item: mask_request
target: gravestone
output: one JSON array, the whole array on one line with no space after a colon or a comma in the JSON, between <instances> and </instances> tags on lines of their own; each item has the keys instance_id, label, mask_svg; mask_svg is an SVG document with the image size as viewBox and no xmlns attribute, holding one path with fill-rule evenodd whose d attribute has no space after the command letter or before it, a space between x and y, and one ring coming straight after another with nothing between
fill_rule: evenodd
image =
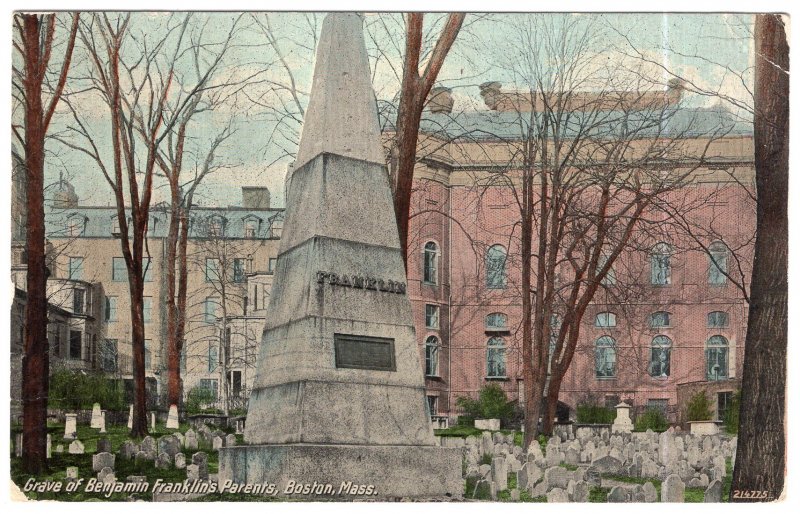
<instances>
[{"instance_id":1,"label":"gravestone","mask_svg":"<svg viewBox=\"0 0 800 514\"><path fill-rule=\"evenodd\" d=\"M96 450L98 453L103 452L112 452L112 447L111 442L106 438L102 438L97 441Z\"/></svg>"},{"instance_id":2,"label":"gravestone","mask_svg":"<svg viewBox=\"0 0 800 514\"><path fill-rule=\"evenodd\" d=\"M92 468L95 473L107 467L113 469L115 462L115 455L106 451L103 451L92 456Z\"/></svg>"},{"instance_id":3,"label":"gravestone","mask_svg":"<svg viewBox=\"0 0 800 514\"><path fill-rule=\"evenodd\" d=\"M195 464L190 464L186 466L187 480L191 481L200 480L199 470L199 466Z\"/></svg>"},{"instance_id":4,"label":"gravestone","mask_svg":"<svg viewBox=\"0 0 800 514\"><path fill-rule=\"evenodd\" d=\"M128 429L132 429L133 425L133 406L134 405L130 404L129 409L128 419L127 426Z\"/></svg>"},{"instance_id":5,"label":"gravestone","mask_svg":"<svg viewBox=\"0 0 800 514\"><path fill-rule=\"evenodd\" d=\"M150 453L156 451L157 447L155 439L151 436L146 436L142 441L140 447L142 452Z\"/></svg>"},{"instance_id":6,"label":"gravestone","mask_svg":"<svg viewBox=\"0 0 800 514\"><path fill-rule=\"evenodd\" d=\"M192 455L192 464L197 465L198 467L198 475L200 479L205 480L209 479L208 468L208 457L206 453L202 452L198 452Z\"/></svg>"},{"instance_id":7,"label":"gravestone","mask_svg":"<svg viewBox=\"0 0 800 514\"><path fill-rule=\"evenodd\" d=\"M559 488L555 488L547 492L547 503L565 503L569 502L569 498L567 492L563 489Z\"/></svg>"},{"instance_id":8,"label":"gravestone","mask_svg":"<svg viewBox=\"0 0 800 514\"><path fill-rule=\"evenodd\" d=\"M101 413L99 423L99 431L101 434L107 432L106 427L106 411L102 410Z\"/></svg>"},{"instance_id":9,"label":"gravestone","mask_svg":"<svg viewBox=\"0 0 800 514\"><path fill-rule=\"evenodd\" d=\"M156 414L155 412L151 412L150 415L150 427L151 431L155 431L156 427Z\"/></svg>"},{"instance_id":10,"label":"gravestone","mask_svg":"<svg viewBox=\"0 0 800 514\"><path fill-rule=\"evenodd\" d=\"M185 433L184 439L184 443L183 445L186 449L195 450L198 448L198 441L197 434L194 430L190 429Z\"/></svg>"},{"instance_id":11,"label":"gravestone","mask_svg":"<svg viewBox=\"0 0 800 514\"><path fill-rule=\"evenodd\" d=\"M710 483L708 487L704 493L704 503L718 503L722 501L722 489L723 485L721 480L715 480Z\"/></svg>"},{"instance_id":12,"label":"gravestone","mask_svg":"<svg viewBox=\"0 0 800 514\"><path fill-rule=\"evenodd\" d=\"M679 503L684 502L685 485L679 476L675 474L671 474L662 482L661 491L661 501L664 502L673 503L677 502Z\"/></svg>"},{"instance_id":13,"label":"gravestone","mask_svg":"<svg viewBox=\"0 0 800 514\"><path fill-rule=\"evenodd\" d=\"M648 481L643 485L644 501L649 503L656 502L658 498L658 492L656 488L653 483Z\"/></svg>"},{"instance_id":14,"label":"gravestone","mask_svg":"<svg viewBox=\"0 0 800 514\"><path fill-rule=\"evenodd\" d=\"M506 459L502 457L496 457L492 459L491 469L492 481L497 487L499 492L508 489L508 469Z\"/></svg>"},{"instance_id":15,"label":"gravestone","mask_svg":"<svg viewBox=\"0 0 800 514\"><path fill-rule=\"evenodd\" d=\"M65 426L64 439L75 439L77 436L77 413L65 413Z\"/></svg>"},{"instance_id":16,"label":"gravestone","mask_svg":"<svg viewBox=\"0 0 800 514\"><path fill-rule=\"evenodd\" d=\"M166 427L168 429L178 429L180 425L179 424L179 418L177 405L172 404L169 408L168 417L167 416Z\"/></svg>"},{"instance_id":17,"label":"gravestone","mask_svg":"<svg viewBox=\"0 0 800 514\"><path fill-rule=\"evenodd\" d=\"M52 439L51 434L48 433L46 439L46 458L49 459L52 457Z\"/></svg>"},{"instance_id":18,"label":"gravestone","mask_svg":"<svg viewBox=\"0 0 800 514\"><path fill-rule=\"evenodd\" d=\"M138 445L131 441L125 441L120 448L120 454L126 459L132 459L136 454L139 450Z\"/></svg>"},{"instance_id":19,"label":"gravestone","mask_svg":"<svg viewBox=\"0 0 800 514\"><path fill-rule=\"evenodd\" d=\"M15 456L18 458L22 457L23 449L23 434L18 432L15 436Z\"/></svg>"},{"instance_id":20,"label":"gravestone","mask_svg":"<svg viewBox=\"0 0 800 514\"><path fill-rule=\"evenodd\" d=\"M176 469L184 469L186 466L186 459L185 454L181 453L177 453L174 457L174 462Z\"/></svg>"},{"instance_id":21,"label":"gravestone","mask_svg":"<svg viewBox=\"0 0 800 514\"><path fill-rule=\"evenodd\" d=\"M169 454L165 452L160 452L155 461L155 467L159 469L170 469L172 465L172 460Z\"/></svg>"},{"instance_id":22,"label":"gravestone","mask_svg":"<svg viewBox=\"0 0 800 514\"><path fill-rule=\"evenodd\" d=\"M68 452L70 454L83 454L84 452L84 446L82 442L76 439L69 445Z\"/></svg>"},{"instance_id":23,"label":"gravestone","mask_svg":"<svg viewBox=\"0 0 800 514\"><path fill-rule=\"evenodd\" d=\"M64 452L64 448L63 444L58 444L60 445L56 445L55 449L55 453L60 454L61 454Z\"/></svg>"},{"instance_id":24,"label":"gravestone","mask_svg":"<svg viewBox=\"0 0 800 514\"><path fill-rule=\"evenodd\" d=\"M79 468L76 466L71 466L66 468L66 478L69 480L73 480L78 479L79 475Z\"/></svg>"},{"instance_id":25,"label":"gravestone","mask_svg":"<svg viewBox=\"0 0 800 514\"><path fill-rule=\"evenodd\" d=\"M218 450L223 447L224 447L224 439L218 436L214 436L213 440L212 441L212 449L214 450Z\"/></svg>"},{"instance_id":26,"label":"gravestone","mask_svg":"<svg viewBox=\"0 0 800 514\"><path fill-rule=\"evenodd\" d=\"M288 480L305 483L350 481L375 485L375 498L462 496L461 449L436 446L426 406L425 392L403 259L405 249L400 246L364 37L363 19L356 13L329 13L322 24L312 85L296 159L288 179L285 219L273 281L272 292L248 408L244 437L247 445L219 449L219 480L240 483L277 483L280 489Z\"/></svg>"},{"instance_id":27,"label":"gravestone","mask_svg":"<svg viewBox=\"0 0 800 514\"><path fill-rule=\"evenodd\" d=\"M619 486L613 486L607 496L607 502L612 503L628 503L632 501L631 495L631 491L627 487Z\"/></svg>"},{"instance_id":28,"label":"gravestone","mask_svg":"<svg viewBox=\"0 0 800 514\"><path fill-rule=\"evenodd\" d=\"M584 503L589 501L590 488L588 483L584 481L577 481L574 486L572 496L572 501L578 503Z\"/></svg>"},{"instance_id":29,"label":"gravestone","mask_svg":"<svg viewBox=\"0 0 800 514\"><path fill-rule=\"evenodd\" d=\"M545 469L544 478L548 485L548 488L559 488L566 489L569 481L573 479L572 473L565 468L558 466Z\"/></svg>"},{"instance_id":30,"label":"gravestone","mask_svg":"<svg viewBox=\"0 0 800 514\"><path fill-rule=\"evenodd\" d=\"M159 453L163 452L168 454L171 458L180 451L180 444L178 439L173 435L166 435L159 438L157 442L157 450Z\"/></svg>"},{"instance_id":31,"label":"gravestone","mask_svg":"<svg viewBox=\"0 0 800 514\"><path fill-rule=\"evenodd\" d=\"M229 434L225 437L224 446L227 447L231 447L236 445L237 439L236 441L236 436L233 434Z\"/></svg>"},{"instance_id":32,"label":"gravestone","mask_svg":"<svg viewBox=\"0 0 800 514\"><path fill-rule=\"evenodd\" d=\"M112 483L116 482L116 478L113 469L109 467L104 467L99 471L97 475L98 481L104 484Z\"/></svg>"},{"instance_id":33,"label":"gravestone","mask_svg":"<svg viewBox=\"0 0 800 514\"><path fill-rule=\"evenodd\" d=\"M101 407L99 403L94 403L92 409L90 424L90 427L94 429L99 429L101 426Z\"/></svg>"}]
</instances>

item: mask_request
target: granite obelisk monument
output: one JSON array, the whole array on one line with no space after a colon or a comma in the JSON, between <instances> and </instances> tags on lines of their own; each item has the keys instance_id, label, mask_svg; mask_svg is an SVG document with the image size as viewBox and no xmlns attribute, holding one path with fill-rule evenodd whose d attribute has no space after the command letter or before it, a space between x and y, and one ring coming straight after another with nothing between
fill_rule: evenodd
<instances>
[{"instance_id":1,"label":"granite obelisk monument","mask_svg":"<svg viewBox=\"0 0 800 514\"><path fill-rule=\"evenodd\" d=\"M316 56L313 82L297 157L289 179L286 218L246 422L244 446L220 449L220 481L231 480L237 483L277 483L279 491L289 482L339 485L348 483L369 486L373 498L459 496L463 493L460 451L436 446L425 404L424 381L406 286L406 279L379 127L378 115L364 40L362 17L352 13L331 13L324 20Z\"/></svg>"}]
</instances>

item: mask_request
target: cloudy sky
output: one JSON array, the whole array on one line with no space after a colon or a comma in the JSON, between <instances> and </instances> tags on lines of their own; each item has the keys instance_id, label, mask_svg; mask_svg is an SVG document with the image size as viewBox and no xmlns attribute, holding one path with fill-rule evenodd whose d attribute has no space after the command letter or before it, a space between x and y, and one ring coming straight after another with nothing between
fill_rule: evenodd
<instances>
[{"instance_id":1,"label":"cloudy sky","mask_svg":"<svg viewBox=\"0 0 800 514\"><path fill-rule=\"evenodd\" d=\"M219 13L196 13L190 17L187 34L209 46L200 65L208 64L232 30L234 36L211 81L222 94L214 110L200 114L189 128L185 174L202 164L211 141L229 124L235 131L219 148L215 156L220 169L207 178L196 202L205 205L239 205L241 185L266 185L273 192L273 205L283 206L283 177L294 152L311 82L315 47L324 14L298 13L259 14ZM492 79L502 82L504 88L527 87L517 65L532 46L540 49L549 30L592 30L597 62L616 70L620 63L634 63L640 55L650 62L638 69L656 84L664 84L674 72L700 87L748 102L752 56L749 16L716 14L603 14L571 15L470 15L441 73L439 83L452 87L458 112L486 108L479 95L478 84ZM377 98L388 103L395 99L399 85L404 40L402 16L395 14L365 15L365 32ZM69 177L84 205L106 205L111 202L110 191L94 161L58 142L48 142L47 182L55 182L61 172ZM77 44L74 79L69 85L73 106L110 164L108 109L97 94L86 88L91 67L85 48ZM150 49L169 32L159 62L167 63L176 47L178 29L187 14L155 13L133 13L131 32ZM196 71L189 52L179 54L173 100L193 86ZM59 136L76 144L86 143L68 128L76 126L67 108L62 107L54 127ZM426 16L426 48L430 48L443 20L443 15ZM713 105L719 98L697 95L687 98L690 105ZM528 43L523 44L515 27L537 27ZM132 63L142 48L132 44L124 48L126 59ZM163 199L167 189L157 180L156 201Z\"/></svg>"}]
</instances>

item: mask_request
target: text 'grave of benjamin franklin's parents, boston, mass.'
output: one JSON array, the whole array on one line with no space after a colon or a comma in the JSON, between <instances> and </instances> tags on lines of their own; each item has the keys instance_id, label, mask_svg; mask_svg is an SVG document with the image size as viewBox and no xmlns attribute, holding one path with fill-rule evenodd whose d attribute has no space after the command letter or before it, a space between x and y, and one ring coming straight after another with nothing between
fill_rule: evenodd
<instances>
[{"instance_id":1,"label":"text 'grave of benjamin franklin's parents, boston, mass.'","mask_svg":"<svg viewBox=\"0 0 800 514\"><path fill-rule=\"evenodd\" d=\"M336 13L326 16L317 50L312 89L297 157L288 181L286 219L278 257L268 319L263 334L253 389L250 399L245 432L246 445L219 449L219 479L251 484L276 483L282 491L287 483L369 485L377 498L462 496L461 456L457 449L437 447L425 405L426 400L402 256L380 136L377 108L371 84L361 16L350 13Z\"/></svg>"}]
</instances>

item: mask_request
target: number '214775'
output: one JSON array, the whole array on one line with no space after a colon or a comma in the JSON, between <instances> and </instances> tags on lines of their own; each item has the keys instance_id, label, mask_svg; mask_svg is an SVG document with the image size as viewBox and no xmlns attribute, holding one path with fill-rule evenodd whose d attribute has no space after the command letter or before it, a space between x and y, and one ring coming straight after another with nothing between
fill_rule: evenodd
<instances>
[{"instance_id":1,"label":"number '214775'","mask_svg":"<svg viewBox=\"0 0 800 514\"><path fill-rule=\"evenodd\" d=\"M733 499L743 499L762 500L768 498L768 491L752 490L733 490Z\"/></svg>"}]
</instances>

